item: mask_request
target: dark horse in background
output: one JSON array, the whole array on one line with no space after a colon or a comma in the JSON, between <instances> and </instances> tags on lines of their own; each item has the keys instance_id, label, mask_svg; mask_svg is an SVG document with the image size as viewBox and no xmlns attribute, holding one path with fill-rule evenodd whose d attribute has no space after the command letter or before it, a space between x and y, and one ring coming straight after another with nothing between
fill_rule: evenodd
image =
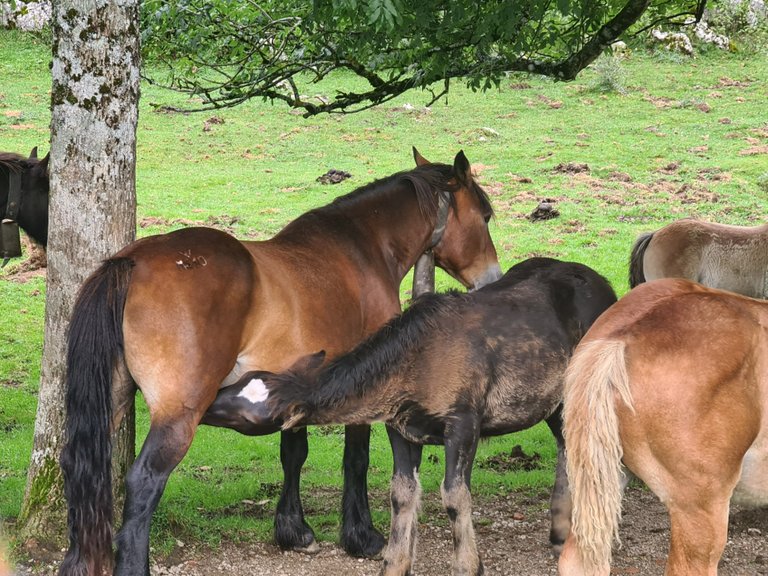
<instances>
[{"instance_id":1,"label":"dark horse in background","mask_svg":"<svg viewBox=\"0 0 768 576\"><path fill-rule=\"evenodd\" d=\"M623 489L628 479L625 468L644 482L668 508L671 530L665 576L715 576L727 539L730 501L753 507L768 507L768 303L677 278L656 280L633 289L595 323L578 346L567 371L564 410L564 428L568 450L568 472L573 502L572 532L565 545L559 566L561 576L609 576L612 542L617 541Z\"/></svg>"},{"instance_id":2,"label":"dark horse in background","mask_svg":"<svg viewBox=\"0 0 768 576\"><path fill-rule=\"evenodd\" d=\"M34 147L28 158L9 152L0 152L0 219L7 225L9 220L16 222L33 240L44 247L47 245L48 227L48 205L49 199L48 154L40 161L37 157L37 148Z\"/></svg>"},{"instance_id":3,"label":"dark horse in background","mask_svg":"<svg viewBox=\"0 0 768 576\"><path fill-rule=\"evenodd\" d=\"M476 576L484 573L472 524L470 477L479 438L520 431L545 419L557 442L558 461L551 505L552 522L550 538L557 554L569 531L571 510L560 416L565 368L576 344L599 315L617 300L607 280L585 265L535 257L512 267L500 280L469 294L452 293L421 296L412 306L348 354L337 358L317 373L312 368L313 356L302 360L289 372L277 375L257 371L244 375L240 383L222 391L208 413L247 434L276 419L284 420L286 428L306 424L387 422L394 460L391 494L391 530L382 573L387 576L411 574L414 558L420 490L418 476L423 444L445 444L445 476L440 492L451 523L454 545L454 575Z\"/></svg>"},{"instance_id":4,"label":"dark horse in background","mask_svg":"<svg viewBox=\"0 0 768 576\"><path fill-rule=\"evenodd\" d=\"M117 537L116 576L149 575L149 533L151 518L171 472L187 452L195 432L221 387L235 383L247 371L258 369L280 372L289 368L298 358L324 348L332 357L350 349L400 311L399 285L421 254L431 249L437 264L468 288L477 288L501 277L497 256L487 225L493 211L485 193L473 179L467 157L459 151L452 165L431 164L414 150L417 168L372 183L297 218L270 240L243 243L223 232L207 228L189 228L136 241L103 263L81 288L69 328L67 385L67 441L61 458L69 509L70 547L59 574L99 575L112 565L110 433L122 419L126 406L112 405L113 390L138 386L150 410L150 429L137 460L127 475L123 525ZM342 540L346 550L357 555L374 555L383 547L384 539L371 523L367 492L369 426L361 425L346 428ZM275 518L275 536L279 546L296 549L317 548L312 530L305 522L299 496L299 475L308 451L306 429L282 432L280 453L285 479ZM280 430L280 423L264 422L253 434L269 434Z\"/></svg>"},{"instance_id":5,"label":"dark horse in background","mask_svg":"<svg viewBox=\"0 0 768 576\"><path fill-rule=\"evenodd\" d=\"M734 226L682 218L654 232L640 235L633 246L630 261L629 281L631 289L643 282L668 277L685 278L715 288L723 289L756 298L768 299L768 223L754 227Z\"/></svg>"}]
</instances>

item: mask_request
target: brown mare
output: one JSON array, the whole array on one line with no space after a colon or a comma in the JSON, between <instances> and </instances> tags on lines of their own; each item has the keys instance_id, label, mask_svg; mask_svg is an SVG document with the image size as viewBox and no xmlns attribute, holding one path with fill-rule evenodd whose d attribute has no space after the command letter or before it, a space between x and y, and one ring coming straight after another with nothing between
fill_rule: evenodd
<instances>
[{"instance_id":1,"label":"brown mare","mask_svg":"<svg viewBox=\"0 0 768 576\"><path fill-rule=\"evenodd\" d=\"M674 222L654 232L640 235L633 246L630 262L629 284L632 288L643 282L668 277L686 278L710 287L722 289L757 298L768 298L768 224L752 227L735 226L705 222L691 219L683 219Z\"/></svg>"},{"instance_id":2,"label":"brown mare","mask_svg":"<svg viewBox=\"0 0 768 576\"><path fill-rule=\"evenodd\" d=\"M415 556L420 488L418 476L423 444L445 444L445 476L440 492L450 520L454 544L454 575L477 576L484 572L472 523L470 483L473 462L479 438L517 432L545 420L558 444L558 461L551 505L552 523L550 539L558 553L569 531L570 506L560 414L564 372L574 347L591 323L617 299L607 281L585 265L535 257L512 267L501 279L470 294L453 293L421 296L411 307L349 353L339 357L316 374L311 368L312 357L303 360L287 374L274 375L261 371L245 374L240 383L221 391L210 412L245 433L277 418L284 419L286 427L303 424L386 422L394 460L391 488L391 531L382 571L385 576L410 575Z\"/></svg>"},{"instance_id":3,"label":"brown mare","mask_svg":"<svg viewBox=\"0 0 768 576\"><path fill-rule=\"evenodd\" d=\"M120 576L149 575L149 524L169 475L185 454L216 393L250 369L285 370L302 356L324 348L331 357L349 349L400 311L399 283L423 252L432 249L437 264L468 288L476 288L501 276L496 253L487 225L493 211L487 197L472 177L466 156L459 151L452 166L429 163L414 150L417 168L375 182L301 216L267 242L241 242L222 232L206 228L189 228L136 241L105 262L82 287L69 328L67 391L67 443L62 456L70 526L70 549L61 568L61 575L99 575L112 564L110 452L109 433L121 420L126 406L111 406L112 390L120 386L138 386L148 404L151 421L148 437L126 479L126 500L114 574ZM369 426L351 426L346 429L342 542L352 554L373 555L383 547L383 536L372 527L367 496ZM277 542L285 548L310 549L316 546L313 533L304 520L298 489L300 470L308 454L306 429L282 433L280 454L286 478L274 521ZM280 430L279 424L266 422L253 434L269 434Z\"/></svg>"},{"instance_id":4,"label":"brown mare","mask_svg":"<svg viewBox=\"0 0 768 576\"><path fill-rule=\"evenodd\" d=\"M612 541L617 539L624 476L621 463L648 486L666 506L671 519L671 541L665 574L669 576L714 576L726 542L730 501L757 506L768 506L768 303L678 279L665 279L638 286L600 317L578 346L567 372L564 423L573 506L572 532L560 557L561 576L609 575Z\"/></svg>"},{"instance_id":5,"label":"brown mare","mask_svg":"<svg viewBox=\"0 0 768 576\"><path fill-rule=\"evenodd\" d=\"M14 153L0 152L0 219L4 228L16 223L34 240L43 246L47 245L48 225L48 203L49 199L48 154L40 161L37 157L37 148L34 147L28 158ZM0 252L11 251L5 256L9 258L21 255L18 240L18 228L14 228L15 240L3 234L3 238L10 241L6 247L6 241L0 242Z\"/></svg>"}]
</instances>

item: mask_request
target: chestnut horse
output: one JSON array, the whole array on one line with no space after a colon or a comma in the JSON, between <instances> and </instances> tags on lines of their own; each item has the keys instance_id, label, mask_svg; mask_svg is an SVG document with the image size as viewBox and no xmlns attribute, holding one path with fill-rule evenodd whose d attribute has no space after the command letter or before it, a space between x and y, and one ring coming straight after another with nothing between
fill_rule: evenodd
<instances>
[{"instance_id":1,"label":"chestnut horse","mask_svg":"<svg viewBox=\"0 0 768 576\"><path fill-rule=\"evenodd\" d=\"M565 367L579 339L596 318L617 299L606 279L584 265L534 257L511 268L500 280L470 294L451 293L421 296L410 308L348 354L337 358L317 374L311 368L312 356L287 373L276 375L260 371L245 374L240 383L221 391L209 412L245 433L277 418L284 420L286 428L306 424L386 422L395 462L391 486L391 529L382 572L385 576L410 575L414 559L420 491L418 476L423 444L445 444L445 476L440 493L451 523L454 545L454 575L477 576L484 572L472 524L470 481L475 452L480 438L521 431L545 419L558 444L558 461L551 503L551 541L557 553L569 531L570 506L560 412Z\"/></svg>"},{"instance_id":2,"label":"chestnut horse","mask_svg":"<svg viewBox=\"0 0 768 576\"><path fill-rule=\"evenodd\" d=\"M757 506L768 506L768 303L732 293L713 289L683 279L664 279L638 286L600 317L580 343L567 370L564 421L573 508L572 530L560 559L560 575L609 575L612 543L617 537L624 477L622 463L665 503L671 520L671 541L665 574L669 576L714 576L726 542L730 501Z\"/></svg>"},{"instance_id":3,"label":"chestnut horse","mask_svg":"<svg viewBox=\"0 0 768 576\"><path fill-rule=\"evenodd\" d=\"M149 575L149 524L170 473L186 453L196 429L219 390L252 369L283 370L308 353L325 348L331 357L349 349L400 311L399 283L423 252L432 249L437 264L468 288L476 288L501 276L496 253L487 225L493 211L486 195L473 178L464 152L457 153L453 165L430 164L414 150L417 168L375 182L301 216L267 242L241 242L223 232L206 228L190 228L138 240L107 260L82 286L69 327L67 386L67 441L62 457L69 511L70 547L59 574L97 575L111 566L111 494L109 433L121 420L126 407L110 405L114 387L138 385L149 407L150 430L139 455L126 477L126 500L114 574L118 576ZM370 521L367 492L369 426L347 427L345 454L342 540L349 553L373 556L385 543ZM283 432L280 451L285 480L275 519L275 536L282 548L316 549L313 532L304 520L298 489L300 471L308 453L306 430ZM254 433L269 434L280 430L279 424L266 422Z\"/></svg>"},{"instance_id":4,"label":"chestnut horse","mask_svg":"<svg viewBox=\"0 0 768 576\"><path fill-rule=\"evenodd\" d=\"M40 161L37 157L37 148L34 147L28 159L15 153L0 152L0 217L3 227L17 224L35 241L45 247L47 243L48 227L48 205L49 199L48 154ZM14 229L16 239L8 243L13 245L6 246L4 241L0 246L0 252L7 258L21 255L18 240L18 228Z\"/></svg>"},{"instance_id":5,"label":"chestnut horse","mask_svg":"<svg viewBox=\"0 0 768 576\"><path fill-rule=\"evenodd\" d=\"M755 298L768 298L768 223L753 227L733 226L682 218L654 232L639 235L631 251L629 281L631 289L642 282L667 277L687 278L707 286L731 291Z\"/></svg>"}]
</instances>

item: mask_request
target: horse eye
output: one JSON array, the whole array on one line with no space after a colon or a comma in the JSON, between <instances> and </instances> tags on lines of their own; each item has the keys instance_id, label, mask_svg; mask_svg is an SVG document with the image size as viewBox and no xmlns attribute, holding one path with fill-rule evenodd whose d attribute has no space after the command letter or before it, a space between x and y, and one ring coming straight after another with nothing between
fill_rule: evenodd
<instances>
[{"instance_id":1,"label":"horse eye","mask_svg":"<svg viewBox=\"0 0 768 576\"><path fill-rule=\"evenodd\" d=\"M492 215L489 211L488 213L484 215L484 220L486 224L488 224L492 216Z\"/></svg>"}]
</instances>

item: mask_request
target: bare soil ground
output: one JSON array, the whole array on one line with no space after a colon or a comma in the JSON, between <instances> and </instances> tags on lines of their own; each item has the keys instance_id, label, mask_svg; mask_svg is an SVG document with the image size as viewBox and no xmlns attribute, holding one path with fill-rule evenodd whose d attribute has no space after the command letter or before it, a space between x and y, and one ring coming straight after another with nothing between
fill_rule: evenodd
<instances>
[{"instance_id":1,"label":"bare soil ground","mask_svg":"<svg viewBox=\"0 0 768 576\"><path fill-rule=\"evenodd\" d=\"M379 573L380 561L350 558L335 544L324 542L315 556L282 551L270 543L257 542L250 544L228 544L214 550L197 548L189 545L179 548L168 558L154 558L151 576L335 576L348 575L373 576ZM557 570L548 545L548 496L543 493L535 496L513 493L505 496L475 499L474 520L486 574L525 576L555 575ZM628 489L624 501L624 515L621 528L622 547L614 552L613 575L649 576L663 574L669 538L669 524L665 510L653 494L645 489L633 486ZM756 510L733 509L731 514L728 543L719 569L719 576L768 576L768 509ZM412 576L440 576L451 574L452 543L449 528L437 494L424 494L416 564ZM49 556L20 568L20 575L53 574L58 558ZM338 498L328 497L329 505L336 505ZM371 498L386 498L386 494L374 494Z\"/></svg>"},{"instance_id":2,"label":"bare soil ground","mask_svg":"<svg viewBox=\"0 0 768 576\"><path fill-rule=\"evenodd\" d=\"M474 520L486 574L503 574L519 576L556 575L556 564L548 547L548 495L528 496L514 493L503 497L475 500ZM153 566L152 576L205 576L217 574L232 576L326 576L350 575L373 576L379 573L380 561L356 559L345 555L337 545L323 542L320 552L313 556L281 551L272 544L256 543L249 545L226 546L216 551L187 550ZM613 574L647 576L662 574L668 546L669 526L666 511L653 494L643 488L633 487L627 490L621 534L623 547L615 552ZM736 510L732 513L727 547L720 565L720 576L749 576L768 575L768 509L747 511ZM437 494L425 494L414 576L433 576L451 574L452 542L447 522Z\"/></svg>"}]
</instances>

